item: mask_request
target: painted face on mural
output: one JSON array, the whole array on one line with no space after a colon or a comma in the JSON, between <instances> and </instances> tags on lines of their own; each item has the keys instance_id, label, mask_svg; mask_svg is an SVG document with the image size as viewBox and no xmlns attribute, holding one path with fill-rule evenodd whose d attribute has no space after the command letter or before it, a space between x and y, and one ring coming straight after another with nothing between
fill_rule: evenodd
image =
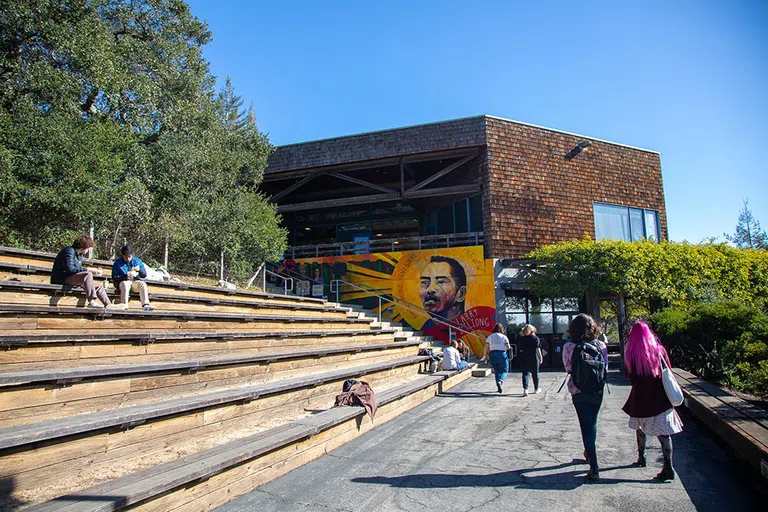
<instances>
[{"instance_id":1,"label":"painted face on mural","mask_svg":"<svg viewBox=\"0 0 768 512\"><path fill-rule=\"evenodd\" d=\"M434 259L422 270L420 281L420 294L424 310L431 314L453 319L464 312L464 302L466 295L466 278L463 270L458 262L449 258L441 258L441 262Z\"/></svg>"}]
</instances>

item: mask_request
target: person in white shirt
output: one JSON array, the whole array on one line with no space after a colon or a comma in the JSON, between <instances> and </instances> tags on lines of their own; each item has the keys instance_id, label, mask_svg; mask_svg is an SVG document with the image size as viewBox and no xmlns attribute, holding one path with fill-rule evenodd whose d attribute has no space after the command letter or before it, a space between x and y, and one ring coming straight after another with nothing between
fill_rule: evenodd
<instances>
[{"instance_id":1,"label":"person in white shirt","mask_svg":"<svg viewBox=\"0 0 768 512\"><path fill-rule=\"evenodd\" d=\"M455 340L450 342L450 346L446 347L443 352L442 370L463 370L468 367L467 361L462 361L461 356L457 348L458 344Z\"/></svg>"},{"instance_id":2,"label":"person in white shirt","mask_svg":"<svg viewBox=\"0 0 768 512\"><path fill-rule=\"evenodd\" d=\"M497 323L494 328L493 333L486 338L483 361L490 357L490 362L494 371L498 394L503 392L502 385L506 378L508 371L508 359L507 352L511 347L508 339L505 335L503 326Z\"/></svg>"}]
</instances>

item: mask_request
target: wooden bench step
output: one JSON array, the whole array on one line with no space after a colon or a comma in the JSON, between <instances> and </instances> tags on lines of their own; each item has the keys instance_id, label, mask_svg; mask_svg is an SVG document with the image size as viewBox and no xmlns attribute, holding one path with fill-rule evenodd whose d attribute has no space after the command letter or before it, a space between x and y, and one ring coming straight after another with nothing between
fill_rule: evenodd
<instances>
[{"instance_id":1,"label":"wooden bench step","mask_svg":"<svg viewBox=\"0 0 768 512\"><path fill-rule=\"evenodd\" d=\"M242 309L273 309L308 312L349 314L352 309L325 304L307 303L295 301L277 301L265 299L246 300L228 297L215 297L149 292L150 300L156 303L184 306L198 306L198 308L225 307L234 307ZM84 303L85 298L81 287L71 287L47 283L33 283L17 281L0 280L0 292L12 292L8 297L0 293L0 301L11 304L17 303L21 299L26 299L26 304L44 305L44 301L49 302L53 299L68 301L63 306L76 306L78 301ZM120 293L112 287L107 292L114 302L118 301ZM131 296L135 298L139 296L138 292L131 292ZM23 297L18 294L28 293L29 297Z\"/></svg>"},{"instance_id":2,"label":"wooden bench step","mask_svg":"<svg viewBox=\"0 0 768 512\"><path fill-rule=\"evenodd\" d=\"M139 374L186 371L198 371L211 367L240 365L258 363L268 363L285 360L312 357L322 357L333 354L366 352L414 346L419 345L419 340L380 344L341 346L301 350L266 352L249 355L212 357L189 360L176 360L153 363L113 365L94 365L75 368L6 372L0 371L0 388L45 382L53 382L63 384L97 378L114 377Z\"/></svg>"},{"instance_id":3,"label":"wooden bench step","mask_svg":"<svg viewBox=\"0 0 768 512\"><path fill-rule=\"evenodd\" d=\"M0 330L8 334L26 335L36 332L41 334L48 333L81 330L111 330L121 332L128 330L167 330L171 329L190 330L230 331L234 330L271 332L292 329L303 329L309 326L314 326L314 330L327 330L354 329L366 324L370 329L381 329L369 318L332 317L327 315L315 316L295 315L240 314L209 312L127 311L104 309L40 306L24 306L0 304Z\"/></svg>"},{"instance_id":4,"label":"wooden bench step","mask_svg":"<svg viewBox=\"0 0 768 512\"><path fill-rule=\"evenodd\" d=\"M164 288L170 290L180 290L190 293L199 293L248 298L256 298L280 300L318 304L322 304L328 302L324 299L299 296L292 296L288 297L284 295L239 289L234 290L212 286L194 285L181 282L169 281L148 281L150 287ZM7 271L25 275L39 275L49 277L55 255L51 254L49 260L30 260L25 257L18 258L8 257L8 251L18 251L18 250L0 247L0 271ZM107 262L101 267L106 274L98 279L111 280L111 263ZM86 259L85 264L89 264ZM46 265L46 261L51 262Z\"/></svg>"},{"instance_id":5,"label":"wooden bench step","mask_svg":"<svg viewBox=\"0 0 768 512\"><path fill-rule=\"evenodd\" d=\"M48 501L26 509L30 512L105 512L118 510L144 502L174 490L206 481L227 470L290 445L304 439L308 439L343 423L365 415L365 409L361 407L344 407L331 409L291 423L279 426L264 432L185 457L93 487ZM426 377L422 377L377 394L380 411L404 398L435 385L452 376L456 372L443 372Z\"/></svg>"},{"instance_id":6,"label":"wooden bench step","mask_svg":"<svg viewBox=\"0 0 768 512\"><path fill-rule=\"evenodd\" d=\"M768 479L768 413L731 394L724 390L702 380L690 373L680 369L672 369L685 395L684 406L701 419L715 432Z\"/></svg>"},{"instance_id":7,"label":"wooden bench step","mask_svg":"<svg viewBox=\"0 0 768 512\"><path fill-rule=\"evenodd\" d=\"M306 377L289 379L188 397L109 411L85 414L61 419L0 429L0 450L77 435L109 428L126 428L159 418L231 403L252 401L262 397L302 388L317 386L324 383L404 366L418 364L428 358L424 356L416 356L396 360L317 374Z\"/></svg>"},{"instance_id":8,"label":"wooden bench step","mask_svg":"<svg viewBox=\"0 0 768 512\"><path fill-rule=\"evenodd\" d=\"M373 331L367 330L321 331L298 331L266 333L262 332L245 332L241 331L223 332L165 331L140 331L128 333L86 333L79 331L68 333L27 334L23 335L6 335L0 334L0 347L21 347L34 344L65 343L69 344L93 342L132 342L140 344L148 344L162 342L193 340L219 340L223 341L236 339L283 338L312 338L338 336L351 336L363 334L380 335L378 334L393 335L396 339L403 340L412 337L409 333L399 332L393 329L382 329ZM416 339L422 339L419 335Z\"/></svg>"}]
</instances>

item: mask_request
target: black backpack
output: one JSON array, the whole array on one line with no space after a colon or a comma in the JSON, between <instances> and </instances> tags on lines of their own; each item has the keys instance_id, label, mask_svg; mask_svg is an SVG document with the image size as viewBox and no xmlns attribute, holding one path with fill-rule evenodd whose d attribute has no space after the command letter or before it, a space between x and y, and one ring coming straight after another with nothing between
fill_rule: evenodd
<instances>
[{"instance_id":1,"label":"black backpack","mask_svg":"<svg viewBox=\"0 0 768 512\"><path fill-rule=\"evenodd\" d=\"M605 386L607 373L606 367L606 363L603 352L594 342L587 342L581 341L575 343L575 347L573 351L571 373L572 379L577 388L585 393L594 393L601 392Z\"/></svg>"}]
</instances>

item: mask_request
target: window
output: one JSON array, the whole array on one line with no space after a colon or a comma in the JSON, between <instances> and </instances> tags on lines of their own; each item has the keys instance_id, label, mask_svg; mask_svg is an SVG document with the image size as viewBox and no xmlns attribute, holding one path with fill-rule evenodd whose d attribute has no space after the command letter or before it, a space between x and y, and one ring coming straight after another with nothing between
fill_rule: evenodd
<instances>
[{"instance_id":1,"label":"window","mask_svg":"<svg viewBox=\"0 0 768 512\"><path fill-rule=\"evenodd\" d=\"M609 239L631 241L646 239L658 242L660 238L658 211L595 203L594 204L595 235L597 240L604 239Z\"/></svg>"},{"instance_id":2,"label":"window","mask_svg":"<svg viewBox=\"0 0 768 512\"><path fill-rule=\"evenodd\" d=\"M504 312L505 316L507 335L511 340L518 333L524 324L529 323L535 326L539 334L551 334L555 333L562 334L566 332L570 320L578 314L578 300L573 298L543 299L516 291L506 290L504 303L500 306Z\"/></svg>"}]
</instances>

